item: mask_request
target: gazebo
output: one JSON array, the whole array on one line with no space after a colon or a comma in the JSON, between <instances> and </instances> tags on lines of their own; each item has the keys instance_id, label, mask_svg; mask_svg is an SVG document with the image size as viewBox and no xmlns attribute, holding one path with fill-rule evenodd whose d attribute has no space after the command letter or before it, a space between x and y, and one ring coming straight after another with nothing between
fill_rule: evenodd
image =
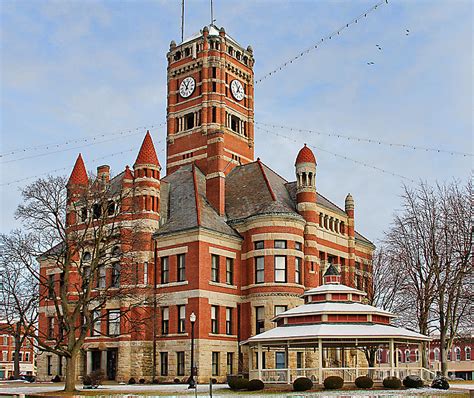
<instances>
[{"instance_id":1,"label":"gazebo","mask_svg":"<svg viewBox=\"0 0 474 398\"><path fill-rule=\"evenodd\" d=\"M340 284L340 275L334 266L330 265L323 277L324 285L308 290L303 294L304 304L276 315L273 320L278 326L249 338L244 344L249 344L249 377L259 379L267 383L291 383L295 378L303 376L310 378L316 383L322 383L326 377L333 375L341 376L345 382L352 382L360 375L368 375L375 381L381 381L388 376L404 377L408 374L416 374L425 380L435 377L433 372L421 366L420 360L408 368L399 366L396 350L398 344L418 344L421 352L421 344L430 340L430 337L390 324L395 315L389 312L363 303L366 292ZM376 364L369 368L364 351L389 348L389 359L387 364ZM267 368L264 357L266 352L275 352L275 367Z\"/></svg>"}]
</instances>

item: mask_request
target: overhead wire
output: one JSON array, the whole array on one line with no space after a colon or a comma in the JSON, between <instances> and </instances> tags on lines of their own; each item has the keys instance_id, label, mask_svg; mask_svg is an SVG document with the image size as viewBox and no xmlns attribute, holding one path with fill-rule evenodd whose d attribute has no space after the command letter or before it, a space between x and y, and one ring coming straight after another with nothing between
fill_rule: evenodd
<instances>
[{"instance_id":1,"label":"overhead wire","mask_svg":"<svg viewBox=\"0 0 474 398\"><path fill-rule=\"evenodd\" d=\"M306 133L312 133L317 135L349 140L355 141L363 143L367 143L392 147L399 147L404 149L419 150L429 152L446 153L455 156L474 157L472 153L428 147L418 146L409 144L388 142L382 140L353 136L336 133L329 133L308 129L304 129L281 125L265 123L256 121L254 123L258 125L292 131L293 132Z\"/></svg>"},{"instance_id":2,"label":"overhead wire","mask_svg":"<svg viewBox=\"0 0 474 398\"><path fill-rule=\"evenodd\" d=\"M346 29L353 24L357 24L359 20L366 17L371 13L375 11L380 5L388 4L388 0L381 0L368 9L339 28L323 37L318 41L308 48L282 64L280 66L269 72L268 72L254 82L257 84L269 77L280 71L291 64L295 61L312 51L318 49L325 41L330 40L334 37L339 35Z\"/></svg>"},{"instance_id":3,"label":"overhead wire","mask_svg":"<svg viewBox=\"0 0 474 398\"><path fill-rule=\"evenodd\" d=\"M339 158L345 159L362 166L376 170L380 172L404 179L409 181L415 183L416 181L410 178L400 174L384 169L380 167L369 164L366 162L351 158L347 156L336 153L325 149L319 146L307 143L306 145L319 151L327 153ZM299 140L297 140L292 137L288 136L256 126L256 129L276 136L281 137L299 144Z\"/></svg>"}]
</instances>

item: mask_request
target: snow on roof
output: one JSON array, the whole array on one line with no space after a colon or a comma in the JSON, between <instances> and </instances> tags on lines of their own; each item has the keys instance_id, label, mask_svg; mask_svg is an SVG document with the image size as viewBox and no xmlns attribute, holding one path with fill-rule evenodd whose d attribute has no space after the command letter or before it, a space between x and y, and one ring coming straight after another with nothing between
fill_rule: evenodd
<instances>
[{"instance_id":1,"label":"snow on roof","mask_svg":"<svg viewBox=\"0 0 474 398\"><path fill-rule=\"evenodd\" d=\"M309 290L304 293L303 296L306 296L321 293L355 293L366 296L367 293L357 289L341 284L325 284Z\"/></svg>"},{"instance_id":2,"label":"snow on roof","mask_svg":"<svg viewBox=\"0 0 474 398\"><path fill-rule=\"evenodd\" d=\"M401 338L409 340L419 340L428 341L432 338L403 328L388 325L374 324L362 324L358 325L337 323L337 324L324 323L322 324L286 326L279 326L252 337L246 341L250 343L255 342L266 342L282 340L298 340L318 338L328 339L349 338L363 338L367 339L374 338Z\"/></svg>"},{"instance_id":3,"label":"snow on roof","mask_svg":"<svg viewBox=\"0 0 474 398\"><path fill-rule=\"evenodd\" d=\"M302 305L288 310L277 315L274 319L297 316L309 315L332 314L338 314L342 313L347 314L353 313L358 314L370 314L383 315L389 317L395 317L395 315L391 313L373 306L359 303L349 302L316 302Z\"/></svg>"}]
</instances>

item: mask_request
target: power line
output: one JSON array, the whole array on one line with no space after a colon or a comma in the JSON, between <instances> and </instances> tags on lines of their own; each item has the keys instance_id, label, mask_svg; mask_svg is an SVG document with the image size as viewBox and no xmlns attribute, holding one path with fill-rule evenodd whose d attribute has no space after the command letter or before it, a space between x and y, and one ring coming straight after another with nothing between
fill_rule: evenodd
<instances>
[{"instance_id":1,"label":"power line","mask_svg":"<svg viewBox=\"0 0 474 398\"><path fill-rule=\"evenodd\" d=\"M369 164L363 161L361 161L333 152L311 144L306 144L306 145L315 149L332 155L355 163L364 166L364 167L373 169L381 172L387 174L407 180L411 182L415 183L416 181L410 178L394 172L375 166ZM299 143L299 141L291 137L268 130L261 127L256 126L257 129L267 133L287 139L296 143Z\"/></svg>"},{"instance_id":2,"label":"power line","mask_svg":"<svg viewBox=\"0 0 474 398\"><path fill-rule=\"evenodd\" d=\"M302 133L306 132L328 137L351 140L353 141L362 142L379 145L383 145L393 147L398 147L406 149L416 150L420 150L428 152L446 153L455 156L473 157L473 154L464 152L447 150L443 149L410 145L410 144L397 143L393 143L380 140L376 140L368 138L359 137L355 136L351 136L335 133L327 133L319 131L307 129L303 129L280 125L271 124L259 122L255 121L255 124L269 127L282 129Z\"/></svg>"},{"instance_id":3,"label":"power line","mask_svg":"<svg viewBox=\"0 0 474 398\"><path fill-rule=\"evenodd\" d=\"M267 73L260 78L255 81L255 84L257 84L291 64L295 61L312 51L319 48L325 41L330 40L334 37L339 35L346 29L350 26L357 23L363 18L366 18L368 14L376 10L380 5L388 4L388 0L382 0L365 11L338 29L327 35L322 38L310 47L300 53L282 64L278 67L271 71Z\"/></svg>"},{"instance_id":4,"label":"power line","mask_svg":"<svg viewBox=\"0 0 474 398\"><path fill-rule=\"evenodd\" d=\"M45 144L30 147L20 148L14 149L0 154L0 158L13 155L17 153L22 152L33 151L41 149L52 149L61 147L61 146L84 142L92 142L98 139L111 136L118 136L128 134L134 131L143 130L148 129L148 130L160 127L166 124L166 122L163 122L157 125L155 123L154 125L138 127L129 129L122 130L118 132L110 133L102 133L96 134L92 137L81 138L69 140L61 143Z\"/></svg>"},{"instance_id":5,"label":"power line","mask_svg":"<svg viewBox=\"0 0 474 398\"><path fill-rule=\"evenodd\" d=\"M32 176L16 180L10 181L5 183L1 183L0 186L7 186L25 181L47 175L70 169L73 170L71 166L64 167L52 170ZM132 148L118 152L113 153L102 156L94 159L89 162L93 163L103 159L113 157L127 153L131 152L138 149L138 147L132 147ZM155 145L164 141L160 140L155 143ZM164 148L157 152L160 153L164 151Z\"/></svg>"}]
</instances>

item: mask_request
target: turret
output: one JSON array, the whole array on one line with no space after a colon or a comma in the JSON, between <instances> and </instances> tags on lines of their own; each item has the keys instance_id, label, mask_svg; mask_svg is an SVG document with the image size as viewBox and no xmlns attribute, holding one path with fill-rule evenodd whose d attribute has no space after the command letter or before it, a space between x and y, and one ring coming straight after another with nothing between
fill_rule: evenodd
<instances>
[{"instance_id":1,"label":"turret","mask_svg":"<svg viewBox=\"0 0 474 398\"><path fill-rule=\"evenodd\" d=\"M81 196L85 194L88 188L89 182L87 173L83 159L80 153L77 158L71 174L67 184L67 213L66 220L68 226L75 224L77 221L77 210L73 204L75 202L79 200Z\"/></svg>"},{"instance_id":2,"label":"turret","mask_svg":"<svg viewBox=\"0 0 474 398\"><path fill-rule=\"evenodd\" d=\"M336 268L333 264L332 265L331 263L325 272L323 278L323 284L340 284L341 282L341 278L340 274Z\"/></svg>"},{"instance_id":3,"label":"turret","mask_svg":"<svg viewBox=\"0 0 474 398\"><path fill-rule=\"evenodd\" d=\"M345 280L344 283L350 286L355 287L355 234L354 211L354 200L351 194L349 192L345 200L345 211L348 217L348 221L347 232L348 237L349 269L349 274L348 279L350 280Z\"/></svg>"},{"instance_id":4,"label":"turret","mask_svg":"<svg viewBox=\"0 0 474 398\"><path fill-rule=\"evenodd\" d=\"M319 286L320 281L319 270L320 272L319 254L317 243L318 213L316 207L316 186L315 182L316 172L316 159L312 151L305 144L298 154L295 163L295 169L297 181L296 200L298 213L306 219L305 234L304 232L305 246L304 248L305 258L304 279L306 288Z\"/></svg>"}]
</instances>

